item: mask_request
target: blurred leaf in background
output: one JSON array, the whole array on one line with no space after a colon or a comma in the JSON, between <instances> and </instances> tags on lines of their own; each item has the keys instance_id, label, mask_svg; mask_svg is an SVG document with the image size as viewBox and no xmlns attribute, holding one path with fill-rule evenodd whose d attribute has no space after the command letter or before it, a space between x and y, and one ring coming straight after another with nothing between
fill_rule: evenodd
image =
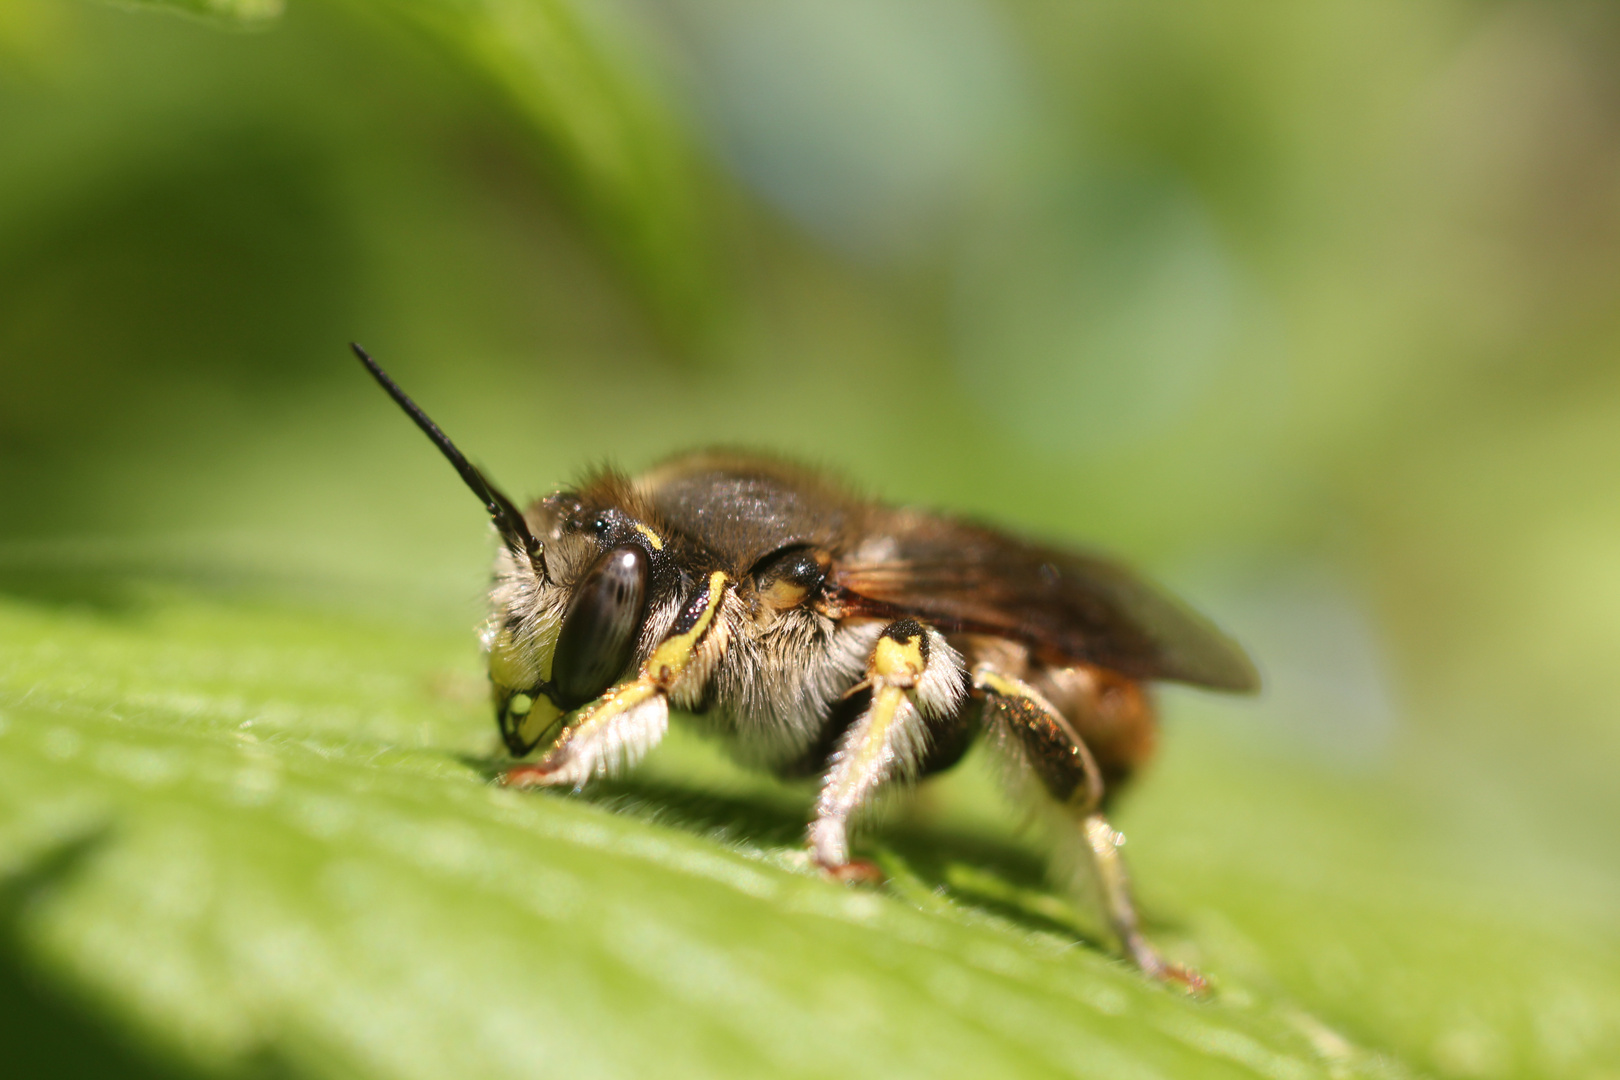
<instances>
[{"instance_id":1,"label":"blurred leaf in background","mask_svg":"<svg viewBox=\"0 0 1620 1080\"><path fill-rule=\"evenodd\" d=\"M123 0L121 6L134 10L145 9L175 12L217 21L222 26L237 28L252 28L257 24L276 19L283 14L285 7L283 0Z\"/></svg>"},{"instance_id":2,"label":"blurred leaf in background","mask_svg":"<svg viewBox=\"0 0 1620 1080\"><path fill-rule=\"evenodd\" d=\"M669 1075L1620 1076L1620 668L1620 16L1595 4L1113 2L606 0L305 0L291 4L6 0L0 15L0 1007L5 1053L35 1075ZM694 443L756 444L833 467L878 496L951 508L1119 552L1175 585L1252 647L1269 682L1258 703L1167 693L1165 755L1121 811L1155 937L1221 980L1214 1002L1187 1002L1143 984L1088 944L1086 917L1041 883L1039 840L994 801L978 760L865 834L894 881L884 893L846 893L811 876L797 854L808 795L743 774L698 740L676 737L635 778L576 797L519 797L488 786L493 740L473 638L489 547L476 505L344 354L362 340L513 494L535 497L605 457L634 469Z\"/></svg>"}]
</instances>

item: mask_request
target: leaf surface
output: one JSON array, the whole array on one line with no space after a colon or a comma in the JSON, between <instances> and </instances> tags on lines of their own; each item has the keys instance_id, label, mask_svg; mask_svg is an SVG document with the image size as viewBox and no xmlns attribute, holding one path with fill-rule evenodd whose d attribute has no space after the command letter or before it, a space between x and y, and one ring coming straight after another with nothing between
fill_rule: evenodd
<instances>
[{"instance_id":1,"label":"leaf surface","mask_svg":"<svg viewBox=\"0 0 1620 1080\"><path fill-rule=\"evenodd\" d=\"M408 628L246 600L163 590L111 607L4 602L0 612L0 864L7 878L12 937L26 967L113 1017L153 1053L214 1075L269 1061L297 1075L394 1077L608 1075L1295 1077L1387 1074L1393 1067L1337 1038L1295 1005L1235 985L1214 1002L1198 1002L1149 984L1098 950L1075 942L1071 909L1028 877L1029 857L1013 845L945 827L902 825L873 838L895 881L884 891L850 890L819 879L800 855L801 794L752 781L720 764L703 745L677 736L644 775L585 796L506 791L491 784L491 731L470 645Z\"/></svg>"}]
</instances>

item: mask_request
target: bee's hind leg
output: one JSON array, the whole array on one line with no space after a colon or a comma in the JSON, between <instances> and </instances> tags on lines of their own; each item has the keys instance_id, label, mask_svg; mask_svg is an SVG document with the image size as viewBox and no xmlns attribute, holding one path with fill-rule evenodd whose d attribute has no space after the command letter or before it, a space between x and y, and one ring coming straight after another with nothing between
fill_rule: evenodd
<instances>
[{"instance_id":1,"label":"bee's hind leg","mask_svg":"<svg viewBox=\"0 0 1620 1080\"><path fill-rule=\"evenodd\" d=\"M1180 984L1195 994L1207 990L1207 982L1196 973L1163 960L1142 935L1132 896L1129 876L1119 850L1124 838L1112 828L1101 812L1104 789L1102 775L1092 755L1065 716L1029 684L998 672L992 664L976 664L973 675L974 693L986 701L986 722L1028 765L1048 794L1076 818L1109 926L1125 956L1152 978Z\"/></svg>"},{"instance_id":2,"label":"bee's hind leg","mask_svg":"<svg viewBox=\"0 0 1620 1080\"><path fill-rule=\"evenodd\" d=\"M955 715L966 693L966 678L962 658L937 631L907 617L886 625L874 646L863 682L855 688L870 690L870 704L839 741L826 772L808 836L812 859L826 872L841 880L882 881L878 867L849 857L847 830L850 817L869 802L882 785L891 780L907 780L916 775L928 749L930 725L938 719Z\"/></svg>"}]
</instances>

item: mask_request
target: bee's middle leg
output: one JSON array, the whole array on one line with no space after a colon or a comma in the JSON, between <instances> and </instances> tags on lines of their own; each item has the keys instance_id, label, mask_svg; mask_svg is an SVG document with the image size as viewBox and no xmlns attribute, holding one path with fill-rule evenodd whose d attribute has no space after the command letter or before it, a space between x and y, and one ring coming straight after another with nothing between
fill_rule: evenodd
<instances>
[{"instance_id":1,"label":"bee's middle leg","mask_svg":"<svg viewBox=\"0 0 1620 1080\"><path fill-rule=\"evenodd\" d=\"M881 880L882 875L872 864L849 859L847 832L849 819L888 781L914 776L928 749L930 722L956 714L966 691L966 679L962 659L938 632L908 617L886 625L873 648L864 681L856 688L870 688L870 705L841 738L825 777L808 835L813 860L828 873L843 880Z\"/></svg>"}]
</instances>

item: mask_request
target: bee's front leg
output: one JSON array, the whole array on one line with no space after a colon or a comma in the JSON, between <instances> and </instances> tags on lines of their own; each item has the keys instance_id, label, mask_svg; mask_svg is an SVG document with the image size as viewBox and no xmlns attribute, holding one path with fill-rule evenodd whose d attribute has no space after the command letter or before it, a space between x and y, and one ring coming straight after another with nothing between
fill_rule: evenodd
<instances>
[{"instance_id":1,"label":"bee's front leg","mask_svg":"<svg viewBox=\"0 0 1620 1080\"><path fill-rule=\"evenodd\" d=\"M986 700L986 721L1014 749L1040 781L1047 793L1077 818L1111 931L1127 957L1149 976L1180 984L1195 993L1207 990L1207 982L1195 972L1165 962L1141 934L1126 867L1118 849L1124 838L1112 828L1100 811L1104 789L1101 774L1093 756L1063 714L1027 683L999 672L992 664L976 664L973 675L974 694Z\"/></svg>"},{"instance_id":2,"label":"bee's front leg","mask_svg":"<svg viewBox=\"0 0 1620 1080\"><path fill-rule=\"evenodd\" d=\"M669 695L685 693L694 679L701 681L726 648L728 635L717 616L730 584L726 574L717 571L686 604L670 631L641 666L636 678L613 687L580 710L541 761L508 769L500 781L507 786L581 786L589 779L630 767L661 741L668 728Z\"/></svg>"},{"instance_id":3,"label":"bee's front leg","mask_svg":"<svg viewBox=\"0 0 1620 1080\"><path fill-rule=\"evenodd\" d=\"M539 762L512 767L500 777L505 786L580 786L593 777L612 774L635 763L662 740L668 725L668 704L664 691L644 677L616 686L580 711L573 723L564 728L558 740Z\"/></svg>"},{"instance_id":4,"label":"bee's front leg","mask_svg":"<svg viewBox=\"0 0 1620 1080\"><path fill-rule=\"evenodd\" d=\"M927 748L929 721L955 714L965 694L966 681L962 658L938 632L908 617L886 625L874 646L864 679L855 689L870 689L870 706L842 737L823 783L808 837L813 860L830 874L843 880L881 880L882 875L873 864L849 860L847 822L886 781L914 776Z\"/></svg>"}]
</instances>

